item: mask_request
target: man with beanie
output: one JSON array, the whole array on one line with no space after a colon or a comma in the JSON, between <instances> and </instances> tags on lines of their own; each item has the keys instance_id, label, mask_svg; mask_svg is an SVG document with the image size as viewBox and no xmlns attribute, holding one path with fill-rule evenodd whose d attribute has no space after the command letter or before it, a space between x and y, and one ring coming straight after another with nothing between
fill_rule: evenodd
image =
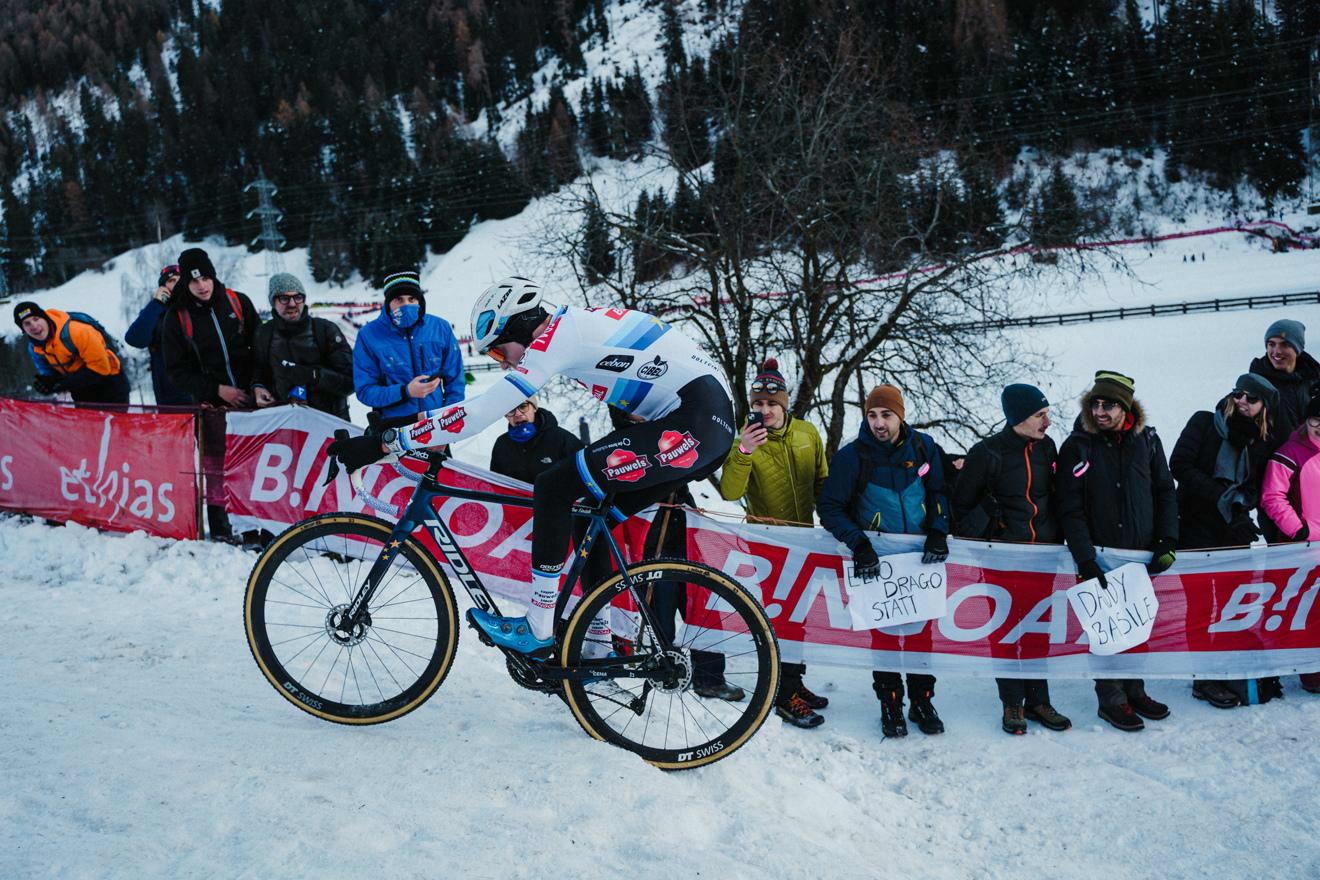
<instances>
[{"instance_id":1,"label":"man with beanie","mask_svg":"<svg viewBox=\"0 0 1320 880\"><path fill-rule=\"evenodd\" d=\"M64 391L77 403L129 403L129 386L111 340L91 317L79 312L66 312L55 309L46 310L34 302L21 302L14 307L14 323L25 333L29 354L37 373L32 386L40 393L48 394Z\"/></svg>"},{"instance_id":2,"label":"man with beanie","mask_svg":"<svg viewBox=\"0 0 1320 880\"><path fill-rule=\"evenodd\" d=\"M748 520L809 527L814 524L815 502L829 471L823 441L815 426L788 413L789 401L785 379L774 358L766 360L750 386L750 408L752 413L724 464L718 488L724 500L744 500ZM828 698L818 696L804 685L805 664L782 662L782 677L776 711L787 722L803 728L817 727L825 720L817 711L828 707Z\"/></svg>"},{"instance_id":3,"label":"man with beanie","mask_svg":"<svg viewBox=\"0 0 1320 880\"><path fill-rule=\"evenodd\" d=\"M379 316L359 332L353 351L353 375L358 399L372 408L385 426L399 426L415 420L422 413L464 400L465 387L462 355L449 323L426 312L426 299L415 271L398 271L386 276L383 285L384 306Z\"/></svg>"},{"instance_id":4,"label":"man with beanie","mask_svg":"<svg viewBox=\"0 0 1320 880\"><path fill-rule=\"evenodd\" d=\"M207 253L202 248L188 248L179 255L180 278L174 287L162 332L162 345L166 369L172 383L197 403L218 407L245 408L253 403L249 394L253 367L252 342L261 319L247 294L228 289L216 279L216 271Z\"/></svg>"},{"instance_id":5,"label":"man with beanie","mask_svg":"<svg viewBox=\"0 0 1320 880\"><path fill-rule=\"evenodd\" d=\"M1149 551L1153 554L1147 568L1153 577L1173 565L1179 534L1178 509L1174 482L1159 436L1146 422L1144 410L1134 396L1134 380L1118 372L1098 370L1093 385L1082 397L1082 409L1071 435L1060 448L1057 472L1056 499L1061 527L1082 580L1098 579L1105 586L1105 570L1097 556L1097 547ZM1098 679L1095 685L1101 718L1120 730L1137 732L1145 727L1142 719L1159 720L1169 717L1169 707L1149 697L1141 680Z\"/></svg>"},{"instance_id":6,"label":"man with beanie","mask_svg":"<svg viewBox=\"0 0 1320 880\"><path fill-rule=\"evenodd\" d=\"M1270 454L1279 448L1304 420L1304 411L1309 399L1311 386L1320 379L1320 363L1305 351L1305 325L1298 321L1287 319L1278 319L1265 330L1265 354L1251 361L1249 372L1263 377L1278 390L1278 406L1271 410L1274 425L1265 453ZM1262 509L1258 516L1262 533L1269 543L1286 542L1286 537Z\"/></svg>"},{"instance_id":7,"label":"man with beanie","mask_svg":"<svg viewBox=\"0 0 1320 880\"><path fill-rule=\"evenodd\" d=\"M278 403L299 402L345 420L349 419L348 395L353 391L353 353L342 334L332 321L310 315L303 283L291 273L278 273L270 277L267 291L273 317L258 329L254 341L254 395L258 408Z\"/></svg>"},{"instance_id":8,"label":"man with beanie","mask_svg":"<svg viewBox=\"0 0 1320 880\"><path fill-rule=\"evenodd\" d=\"M179 255L179 275L162 322L161 341L165 369L172 384L190 398L191 402L202 406L202 454L208 522L212 539L229 541L233 538L224 504L223 464L225 445L225 410L251 407L252 399L249 393L253 369L253 339L261 319L248 296L219 283L214 265L203 248L188 248Z\"/></svg>"},{"instance_id":9,"label":"man with beanie","mask_svg":"<svg viewBox=\"0 0 1320 880\"><path fill-rule=\"evenodd\" d=\"M865 398L865 417L855 441L842 447L833 458L818 501L821 523L852 552L855 569L859 572L878 569L880 559L867 536L867 531L926 535L923 562L943 562L948 554L949 509L942 461L932 437L910 427L905 421L905 404L899 388L888 384L876 386ZM887 738L907 735L903 714L904 685L899 672L873 672L874 687L882 709L882 731ZM945 728L932 703L935 676L909 672L906 683L912 701L909 717L925 734L941 734Z\"/></svg>"},{"instance_id":10,"label":"man with beanie","mask_svg":"<svg viewBox=\"0 0 1320 880\"><path fill-rule=\"evenodd\" d=\"M496 440L491 454L490 471L528 483L534 483L538 475L555 463L576 453L584 445L576 435L560 426L552 412L539 407L537 398L533 395L505 415L508 431Z\"/></svg>"},{"instance_id":11,"label":"man with beanie","mask_svg":"<svg viewBox=\"0 0 1320 880\"><path fill-rule=\"evenodd\" d=\"M1046 433L1050 426L1049 403L1040 388L1027 384L1010 384L1001 392L1001 405L1007 422L1003 430L977 443L970 449L953 492L952 503L956 535L964 538L1022 543L1061 543L1062 535L1052 502L1057 454L1055 443ZM1024 735L1028 719L1054 731L1070 729L1071 721L1051 707L1047 681L1034 679L996 678L1003 710L1001 728L1009 734Z\"/></svg>"},{"instance_id":12,"label":"man with beanie","mask_svg":"<svg viewBox=\"0 0 1320 880\"><path fill-rule=\"evenodd\" d=\"M1249 372L1265 377L1279 392L1279 405L1275 413L1276 447L1302 423L1304 411L1309 400L1311 385L1320 380L1320 363L1305 351L1305 325L1295 320L1281 319L1272 323L1265 332L1265 354L1251 361Z\"/></svg>"},{"instance_id":13,"label":"man with beanie","mask_svg":"<svg viewBox=\"0 0 1320 880\"><path fill-rule=\"evenodd\" d=\"M155 403L164 406L188 406L193 400L170 382L165 365L162 344L163 319L175 286L179 279L179 268L177 264L171 264L161 269L157 282L157 286L132 323L125 332L124 339L127 344L138 349L148 349L150 356L150 365Z\"/></svg>"}]
</instances>

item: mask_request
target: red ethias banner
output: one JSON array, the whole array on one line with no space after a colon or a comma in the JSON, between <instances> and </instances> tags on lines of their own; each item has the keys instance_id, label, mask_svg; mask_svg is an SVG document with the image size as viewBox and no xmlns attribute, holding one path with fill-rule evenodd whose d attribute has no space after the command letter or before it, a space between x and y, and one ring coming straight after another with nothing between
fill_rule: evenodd
<instances>
[{"instance_id":1,"label":"red ethias banner","mask_svg":"<svg viewBox=\"0 0 1320 880\"><path fill-rule=\"evenodd\" d=\"M0 398L0 508L117 531L141 530L157 536L185 539L197 538L196 445L193 414L95 410Z\"/></svg>"}]
</instances>

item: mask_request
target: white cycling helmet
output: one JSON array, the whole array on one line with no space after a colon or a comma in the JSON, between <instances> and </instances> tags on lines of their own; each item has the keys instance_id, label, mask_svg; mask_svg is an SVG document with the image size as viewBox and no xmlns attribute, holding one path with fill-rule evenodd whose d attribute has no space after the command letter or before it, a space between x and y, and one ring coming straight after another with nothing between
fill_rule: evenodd
<instances>
[{"instance_id":1,"label":"white cycling helmet","mask_svg":"<svg viewBox=\"0 0 1320 880\"><path fill-rule=\"evenodd\" d=\"M489 287L479 296L472 310L472 336L477 352L484 354L499 341L501 336L527 322L515 320L518 316L534 312L544 314L541 309L542 291L537 283L519 276L513 276L504 279ZM539 318L532 328L540 323ZM514 326L509 325L512 319Z\"/></svg>"}]
</instances>

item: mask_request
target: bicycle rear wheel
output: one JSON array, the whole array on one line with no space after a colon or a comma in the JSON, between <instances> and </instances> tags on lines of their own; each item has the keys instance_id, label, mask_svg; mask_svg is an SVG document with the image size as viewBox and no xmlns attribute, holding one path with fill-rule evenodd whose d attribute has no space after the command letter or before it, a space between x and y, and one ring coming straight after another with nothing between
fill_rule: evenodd
<instances>
[{"instance_id":1,"label":"bicycle rear wheel","mask_svg":"<svg viewBox=\"0 0 1320 880\"><path fill-rule=\"evenodd\" d=\"M773 629L761 606L741 585L718 570L690 561L661 559L637 563L626 570L640 591L670 588L656 585L685 584L687 602L683 620L676 621L671 653L661 652L656 632L638 615L636 633L614 634L609 647L620 656L598 682L565 682L566 700L578 721L591 736L631 751L656 766L671 771L707 765L736 751L759 729L773 706L780 679L779 652ZM571 616L564 635L563 666L577 667L593 638L588 631L594 617L608 611L614 600L628 589L618 574L585 595ZM700 698L693 691L693 676L713 675L712 665L722 666L724 680L745 690L745 702Z\"/></svg>"},{"instance_id":2,"label":"bicycle rear wheel","mask_svg":"<svg viewBox=\"0 0 1320 880\"><path fill-rule=\"evenodd\" d=\"M450 669L459 637L454 596L439 566L413 537L391 548L391 525L368 516L336 513L312 517L282 533L259 558L249 578L245 602L245 625L250 648L260 670L280 694L300 709L330 722L368 725L391 720L417 708L438 688ZM394 556L370 603L363 623L347 634L335 627L336 616L348 607L378 556L391 549Z\"/></svg>"}]
</instances>

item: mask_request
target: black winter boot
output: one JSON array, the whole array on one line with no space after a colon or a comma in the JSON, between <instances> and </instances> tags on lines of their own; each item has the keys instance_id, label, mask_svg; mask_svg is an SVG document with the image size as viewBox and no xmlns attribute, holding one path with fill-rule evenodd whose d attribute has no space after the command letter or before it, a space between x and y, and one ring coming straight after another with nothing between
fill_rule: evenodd
<instances>
[{"instance_id":1,"label":"black winter boot","mask_svg":"<svg viewBox=\"0 0 1320 880\"><path fill-rule=\"evenodd\" d=\"M821 710L827 708L829 704L828 698L817 695L808 689L804 684L800 684L797 690L797 693L809 707L815 710Z\"/></svg>"},{"instance_id":2,"label":"black winter boot","mask_svg":"<svg viewBox=\"0 0 1320 880\"><path fill-rule=\"evenodd\" d=\"M881 703L881 722L883 735L888 738L905 737L908 732L903 715L903 695L901 691L877 691L877 695Z\"/></svg>"},{"instance_id":3,"label":"black winter boot","mask_svg":"<svg viewBox=\"0 0 1320 880\"><path fill-rule=\"evenodd\" d=\"M209 540L234 544L239 543L234 536L227 512L222 505L206 505L208 528Z\"/></svg>"},{"instance_id":4,"label":"black winter boot","mask_svg":"<svg viewBox=\"0 0 1320 880\"><path fill-rule=\"evenodd\" d=\"M1122 704L1101 705L1098 710L1098 716L1118 729L1127 732L1136 732L1144 729L1144 723L1127 702Z\"/></svg>"},{"instance_id":5,"label":"black winter boot","mask_svg":"<svg viewBox=\"0 0 1320 880\"><path fill-rule=\"evenodd\" d=\"M1150 720L1161 720L1170 716L1170 708L1166 705L1155 700L1143 691L1138 694L1129 696L1128 702L1137 715Z\"/></svg>"},{"instance_id":6,"label":"black winter boot","mask_svg":"<svg viewBox=\"0 0 1320 880\"><path fill-rule=\"evenodd\" d=\"M797 727L807 729L817 727L824 723L825 718L812 710L797 693L790 695L788 699L780 699L775 706L775 711L785 722Z\"/></svg>"},{"instance_id":7,"label":"black winter boot","mask_svg":"<svg viewBox=\"0 0 1320 880\"><path fill-rule=\"evenodd\" d=\"M931 735L941 734L946 730L943 723L931 702L934 692L926 691L912 695L908 717L924 734Z\"/></svg>"}]
</instances>

